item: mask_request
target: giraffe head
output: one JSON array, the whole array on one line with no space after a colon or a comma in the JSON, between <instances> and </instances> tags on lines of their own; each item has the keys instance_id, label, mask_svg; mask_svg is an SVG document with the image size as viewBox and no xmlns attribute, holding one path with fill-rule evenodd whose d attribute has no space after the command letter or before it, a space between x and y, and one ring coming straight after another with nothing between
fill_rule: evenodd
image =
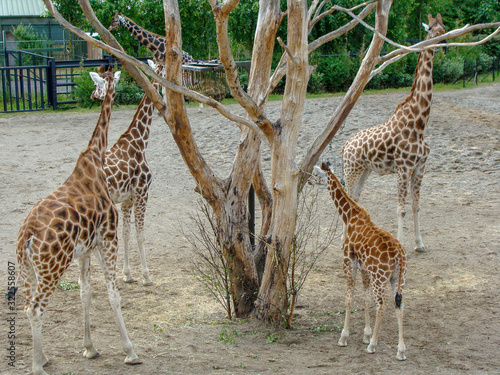
<instances>
[{"instance_id":1,"label":"giraffe head","mask_svg":"<svg viewBox=\"0 0 500 375\"><path fill-rule=\"evenodd\" d=\"M165 64L162 64L149 59L147 61L149 66L159 75L162 77L165 77Z\"/></svg>"},{"instance_id":2,"label":"giraffe head","mask_svg":"<svg viewBox=\"0 0 500 375\"><path fill-rule=\"evenodd\" d=\"M112 71L112 66L109 66L107 70L102 66L101 66L98 73L93 72L89 72L90 75L94 83L95 88L91 95L91 99L96 101L103 100L106 94L108 87L110 83L116 86L116 85L120 78L121 72L117 71L113 76Z\"/></svg>"},{"instance_id":3,"label":"giraffe head","mask_svg":"<svg viewBox=\"0 0 500 375\"><path fill-rule=\"evenodd\" d=\"M445 34L446 30L446 28L442 20L442 16L438 13L436 17L437 18L433 18L431 14L428 15L429 24L422 23L425 29L428 34L426 39L429 39Z\"/></svg>"},{"instance_id":4,"label":"giraffe head","mask_svg":"<svg viewBox=\"0 0 500 375\"><path fill-rule=\"evenodd\" d=\"M121 16L118 11L116 11L114 17L113 15L112 21L108 29L109 32L113 31L117 29L121 26Z\"/></svg>"},{"instance_id":5,"label":"giraffe head","mask_svg":"<svg viewBox=\"0 0 500 375\"><path fill-rule=\"evenodd\" d=\"M321 168L318 166L314 166L313 172L310 177L308 181L309 184L315 186L322 189L326 189L328 185L328 177L325 171L330 170L331 170L333 174L333 170L329 162L326 162L322 163Z\"/></svg>"}]
</instances>

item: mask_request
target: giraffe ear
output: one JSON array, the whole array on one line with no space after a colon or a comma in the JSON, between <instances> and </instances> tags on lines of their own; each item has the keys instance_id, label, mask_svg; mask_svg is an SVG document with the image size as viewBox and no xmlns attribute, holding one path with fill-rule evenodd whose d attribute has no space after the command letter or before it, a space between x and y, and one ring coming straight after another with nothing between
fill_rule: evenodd
<instances>
[{"instance_id":1,"label":"giraffe ear","mask_svg":"<svg viewBox=\"0 0 500 375\"><path fill-rule=\"evenodd\" d=\"M121 71L117 71L116 73L115 71L114 77L115 83L118 83L119 79L120 81Z\"/></svg>"},{"instance_id":2,"label":"giraffe ear","mask_svg":"<svg viewBox=\"0 0 500 375\"><path fill-rule=\"evenodd\" d=\"M153 60L149 59L147 61L149 66L154 70L156 71L157 65Z\"/></svg>"},{"instance_id":3,"label":"giraffe ear","mask_svg":"<svg viewBox=\"0 0 500 375\"><path fill-rule=\"evenodd\" d=\"M97 74L99 73L93 72L89 72L89 74L91 77L93 81L95 86L98 86L102 84L104 80Z\"/></svg>"}]
</instances>

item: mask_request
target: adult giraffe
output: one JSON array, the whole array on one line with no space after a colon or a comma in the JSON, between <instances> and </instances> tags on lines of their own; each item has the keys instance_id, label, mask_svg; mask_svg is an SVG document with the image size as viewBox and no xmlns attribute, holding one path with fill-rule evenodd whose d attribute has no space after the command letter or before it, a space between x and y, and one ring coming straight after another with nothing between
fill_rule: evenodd
<instances>
[{"instance_id":1,"label":"adult giraffe","mask_svg":"<svg viewBox=\"0 0 500 375\"><path fill-rule=\"evenodd\" d=\"M136 233L144 281L143 285L154 285L149 274L144 246L144 224L149 190L152 180L152 174L146 159L146 153L154 109L154 104L145 94L127 130L121 135L113 146L106 152L104 169L111 198L115 204L121 204L123 227L124 261L123 270L123 280L130 283L135 281L131 274L129 263L129 246L132 209L134 213ZM149 64L160 76L164 76L165 70L164 64L155 64L152 60L148 60ZM153 85L158 92L161 86L158 82L153 81ZM94 99L103 101L104 97L94 93Z\"/></svg>"},{"instance_id":2,"label":"adult giraffe","mask_svg":"<svg viewBox=\"0 0 500 375\"><path fill-rule=\"evenodd\" d=\"M424 139L424 130L428 120L431 107L433 82L432 75L434 50L428 49L419 53L413 85L407 98L397 106L396 110L387 122L378 126L362 130L357 133L344 144L343 149L344 177L346 190L354 200L358 200L364 184L369 175L373 171L382 174L397 173L398 197L398 225L397 238L402 244L403 240L403 219L406 213L406 198L408 191L408 185L411 184L412 204L416 251L425 252L426 250L421 237L419 211L420 188L429 151L429 147ZM428 34L426 40L446 33L440 13L434 18L429 14L429 25L423 24Z\"/></svg>"},{"instance_id":3,"label":"adult giraffe","mask_svg":"<svg viewBox=\"0 0 500 375\"><path fill-rule=\"evenodd\" d=\"M92 251L97 255L104 275L111 305L118 325L127 364L137 364L141 362L134 351L126 330L121 311L120 297L116 283L117 233L118 213L108 191L105 173L103 169L105 152L107 147L109 121L115 92L115 86L120 76L120 72L114 73L110 67L107 71L101 69L99 73L99 84L106 92L97 124L86 150L80 154L73 172L63 184L34 206L20 229L17 240L17 259L21 276L26 290L26 301L25 310L31 325L33 340L33 374L46 374L43 368L48 360L42 349L42 333L43 315L54 292L64 272L74 259L78 261L80 268L80 289L84 315L84 348L83 355L87 358L93 358L99 355L92 342L90 332L90 260Z\"/></svg>"}]
</instances>

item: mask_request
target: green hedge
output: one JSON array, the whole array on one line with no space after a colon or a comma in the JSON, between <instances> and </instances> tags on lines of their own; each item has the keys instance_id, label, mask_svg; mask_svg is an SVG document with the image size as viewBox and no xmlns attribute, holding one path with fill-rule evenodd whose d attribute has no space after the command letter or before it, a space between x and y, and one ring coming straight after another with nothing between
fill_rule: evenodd
<instances>
[{"instance_id":1,"label":"green hedge","mask_svg":"<svg viewBox=\"0 0 500 375\"><path fill-rule=\"evenodd\" d=\"M145 92L140 87L125 69L122 69L121 77L116 89L115 103L125 105L138 104L141 100ZM93 82L89 74L92 71L96 72L98 68L90 68L88 69L82 69L79 76L75 80L76 85L75 96L79 106L86 107L90 107L93 101L90 96L95 87Z\"/></svg>"}]
</instances>

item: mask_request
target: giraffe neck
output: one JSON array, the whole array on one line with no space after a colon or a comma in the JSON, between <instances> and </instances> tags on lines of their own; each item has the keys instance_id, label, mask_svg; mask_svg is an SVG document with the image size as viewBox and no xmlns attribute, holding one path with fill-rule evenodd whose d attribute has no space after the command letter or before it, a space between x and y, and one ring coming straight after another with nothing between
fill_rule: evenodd
<instances>
[{"instance_id":1,"label":"giraffe neck","mask_svg":"<svg viewBox=\"0 0 500 375\"><path fill-rule=\"evenodd\" d=\"M340 215L342 218L343 222L347 225L353 216L354 216L361 211L361 207L353 200L349 196L346 192L337 178L332 171L328 170L326 171L328 178L328 189Z\"/></svg>"},{"instance_id":2,"label":"giraffe neck","mask_svg":"<svg viewBox=\"0 0 500 375\"><path fill-rule=\"evenodd\" d=\"M432 73L433 69L433 62L434 52L431 48L430 49L420 52L417 63L414 80L410 94L408 98L415 121L415 129L423 131L429 117L432 100L433 81L433 77Z\"/></svg>"},{"instance_id":3,"label":"giraffe neck","mask_svg":"<svg viewBox=\"0 0 500 375\"><path fill-rule=\"evenodd\" d=\"M123 133L120 139L126 139L130 142L132 140L138 143L141 150L147 149L154 108L154 104L145 93L135 113L131 124L125 133ZM161 87L159 83L153 80L153 85L156 90L159 91Z\"/></svg>"},{"instance_id":4,"label":"giraffe neck","mask_svg":"<svg viewBox=\"0 0 500 375\"><path fill-rule=\"evenodd\" d=\"M144 46L150 50L158 61L164 61L165 53L165 39L160 36L149 31L141 27L128 18L122 15L119 15L119 19L121 24L128 29L131 34Z\"/></svg>"},{"instance_id":5,"label":"giraffe neck","mask_svg":"<svg viewBox=\"0 0 500 375\"><path fill-rule=\"evenodd\" d=\"M88 150L92 149L100 155L104 155L106 151L108 143L108 135L109 119L110 119L113 102L115 96L114 79L111 73L111 77L105 78L110 80L106 94L102 103L101 110L97 124L93 134L89 142L88 146Z\"/></svg>"}]
</instances>

